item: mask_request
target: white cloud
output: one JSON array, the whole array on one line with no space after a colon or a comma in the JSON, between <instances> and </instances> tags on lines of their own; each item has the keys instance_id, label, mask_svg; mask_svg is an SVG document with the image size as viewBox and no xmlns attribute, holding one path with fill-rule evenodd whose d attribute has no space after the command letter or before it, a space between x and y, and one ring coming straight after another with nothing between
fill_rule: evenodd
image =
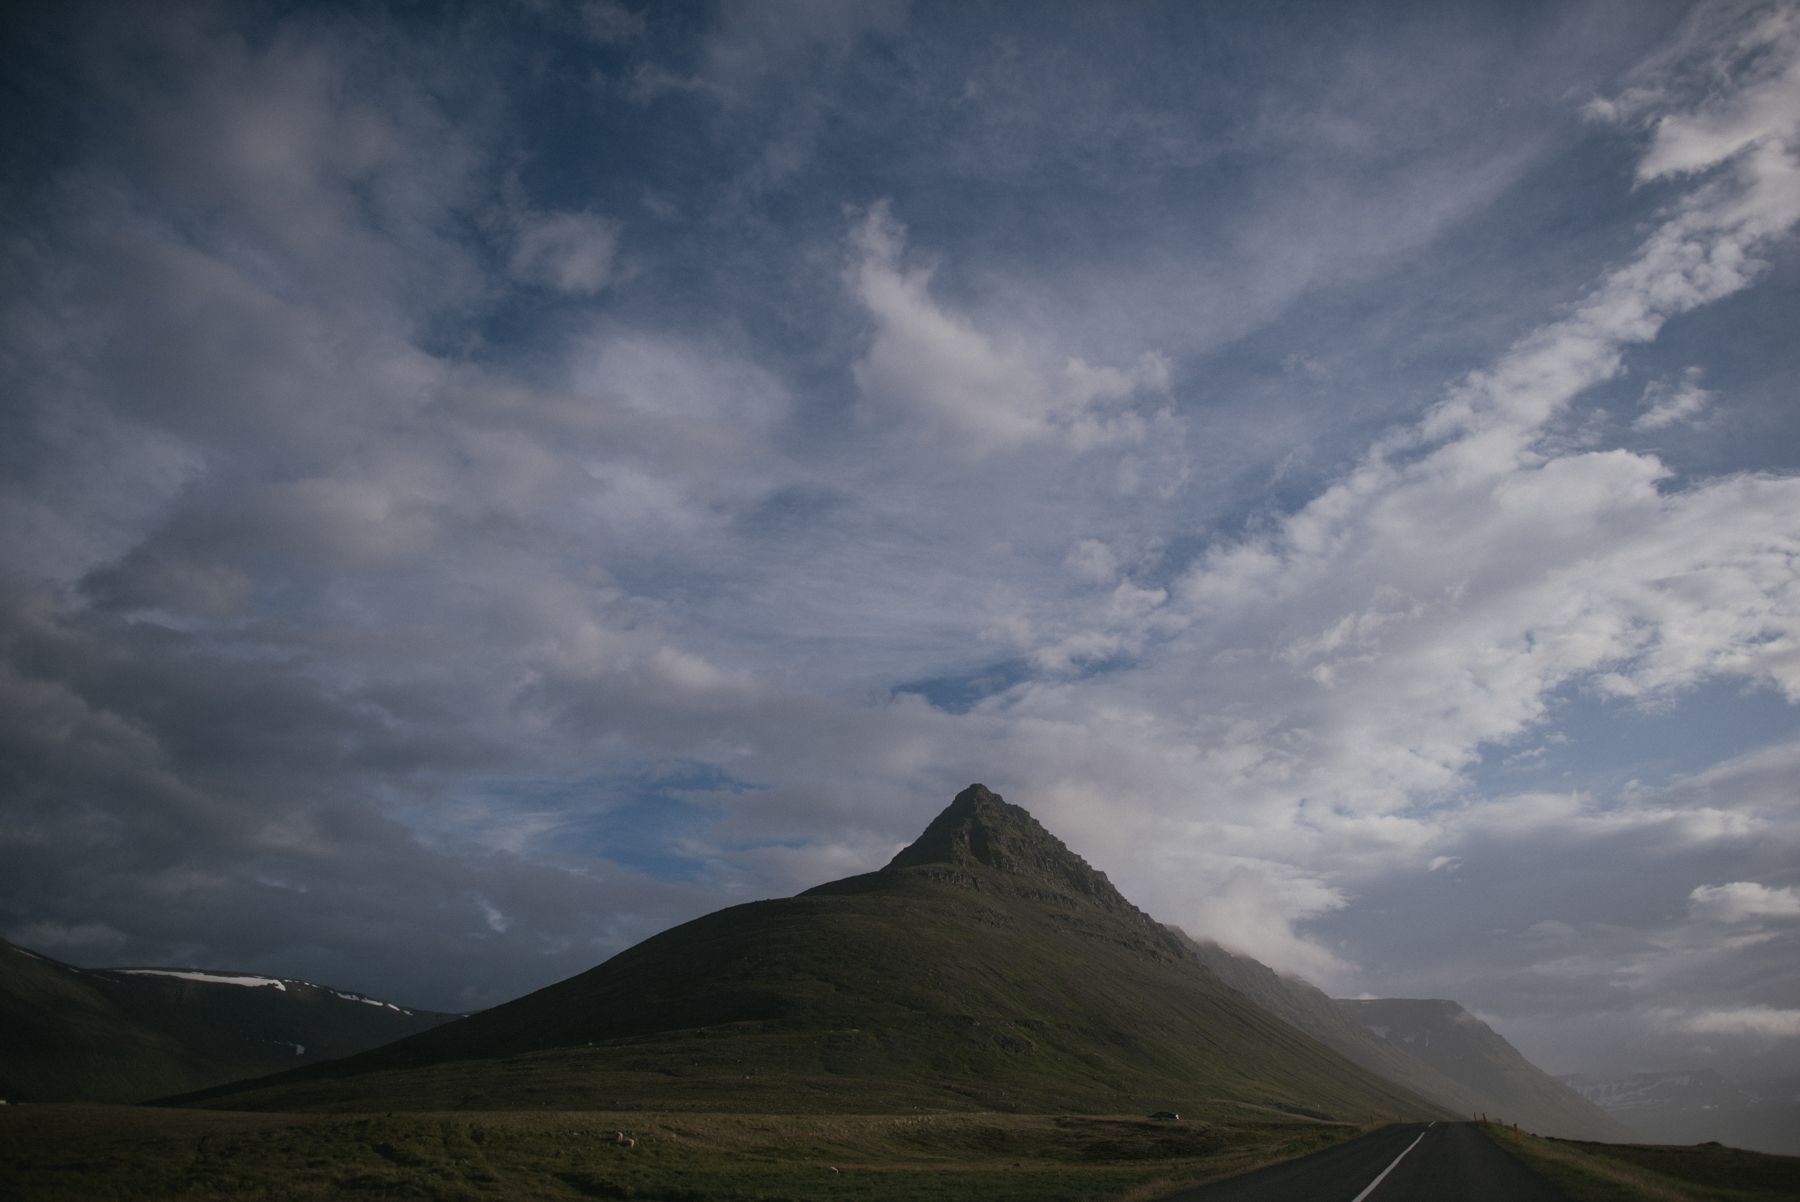
<instances>
[{"instance_id":1,"label":"white cloud","mask_svg":"<svg viewBox=\"0 0 1800 1202\"><path fill-rule=\"evenodd\" d=\"M1699 387L1700 368L1689 368L1680 383L1673 386L1661 381L1653 382L1645 388L1644 403L1650 407L1633 422L1633 428L1639 430L1658 430L1695 417L1712 401L1714 394Z\"/></svg>"},{"instance_id":2,"label":"white cloud","mask_svg":"<svg viewBox=\"0 0 1800 1202\"><path fill-rule=\"evenodd\" d=\"M618 233L618 224L588 212L562 212L543 215L528 222L517 234L508 265L511 276L523 282L537 284L574 296L591 296L605 287L612 277Z\"/></svg>"},{"instance_id":3,"label":"white cloud","mask_svg":"<svg viewBox=\"0 0 1800 1202\"><path fill-rule=\"evenodd\" d=\"M1794 702L1800 690L1800 479L1742 475L1667 490L1668 469L1654 456L1564 446L1554 425L1580 393L1619 374L1626 348L1653 338L1668 319L1745 288L1757 277L1756 251L1800 219L1800 172L1788 148L1800 113L1792 112L1758 148L1676 201L1630 259L1604 276L1567 316L1525 335L1489 366L1466 375L1420 422L1387 435L1340 481L1265 532L1218 545L1169 586L1168 624L1140 667L1115 679L1021 688L1008 701L1018 721L1053 723L1071 751L1042 760L1032 779L1073 772L1109 801L1110 841L1136 845L1114 875L1140 882L1167 914L1205 914L1210 930L1286 967L1299 967L1296 929L1321 911L1251 877L1237 877L1231 906L1218 905L1219 874L1172 872L1150 848L1194 841L1220 854L1270 859L1327 892L1460 853L1471 838L1566 839L1597 845L1651 837L1664 847L1737 846L1793 833L1776 811L1539 793L1492 800L1471 797L1467 775L1487 746L1512 744L1543 728L1559 689L1643 702L1720 677L1774 686ZM1133 749L1134 766L1079 762L1094 743L1070 737L1079 728ZM1045 654L1055 667L1108 647L1093 635ZM1182 835L1169 830L1173 814L1193 816Z\"/></svg>"},{"instance_id":4,"label":"white cloud","mask_svg":"<svg viewBox=\"0 0 1800 1202\"><path fill-rule=\"evenodd\" d=\"M858 258L851 271L851 286L874 320L875 332L867 353L855 364L855 378L873 413L890 414L923 427L924 433L954 453L972 459L1053 441L1078 451L1143 436L1145 422L1129 403L1141 396L1157 397L1167 388L1169 367L1162 357L1148 352L1129 368L1096 367L1071 356L1058 369L1035 365L1022 347L1002 347L966 319L944 311L929 295L930 268L904 268L905 229L892 219L884 203L873 206L850 239Z\"/></svg>"},{"instance_id":5,"label":"white cloud","mask_svg":"<svg viewBox=\"0 0 1800 1202\"><path fill-rule=\"evenodd\" d=\"M1711 65L1720 70L1740 67L1738 86L1720 91L1694 110L1667 114L1656 119L1654 141L1637 169L1641 181L1700 172L1741 153L1791 148L1796 118L1800 116L1800 60L1793 51L1800 42L1800 17L1791 5L1775 5L1760 12L1750 8L1752 24L1736 37L1720 37ZM1697 22L1717 14L1704 8L1696 14Z\"/></svg>"},{"instance_id":6,"label":"white cloud","mask_svg":"<svg viewBox=\"0 0 1800 1202\"><path fill-rule=\"evenodd\" d=\"M1065 566L1078 576L1096 583L1109 583L1117 576L1118 566L1115 555L1107 544L1099 539L1082 539L1071 549L1064 561Z\"/></svg>"},{"instance_id":7,"label":"white cloud","mask_svg":"<svg viewBox=\"0 0 1800 1202\"><path fill-rule=\"evenodd\" d=\"M1346 906L1347 896L1305 873L1278 862L1217 856L1201 858L1213 884L1205 896L1183 912L1180 925L1191 934L1214 938L1233 950L1242 950L1283 971L1296 973L1330 991L1339 992L1356 976L1354 968L1317 943L1295 935L1294 923Z\"/></svg>"},{"instance_id":8,"label":"white cloud","mask_svg":"<svg viewBox=\"0 0 1800 1202\"><path fill-rule=\"evenodd\" d=\"M1723 885L1697 887L1689 894L1689 914L1697 919L1721 923L1738 923L1750 918L1800 915L1800 891L1792 887L1773 889L1756 882L1732 882Z\"/></svg>"},{"instance_id":9,"label":"white cloud","mask_svg":"<svg viewBox=\"0 0 1800 1202\"><path fill-rule=\"evenodd\" d=\"M477 904L482 913L485 924L490 931L499 934L505 934L511 926L511 920L485 898L476 898Z\"/></svg>"},{"instance_id":10,"label":"white cloud","mask_svg":"<svg viewBox=\"0 0 1800 1202\"><path fill-rule=\"evenodd\" d=\"M1800 1010L1775 1008L1767 1004L1708 1012L1687 1018L1681 1025L1695 1033L1748 1036L1772 1039L1800 1037Z\"/></svg>"}]
</instances>

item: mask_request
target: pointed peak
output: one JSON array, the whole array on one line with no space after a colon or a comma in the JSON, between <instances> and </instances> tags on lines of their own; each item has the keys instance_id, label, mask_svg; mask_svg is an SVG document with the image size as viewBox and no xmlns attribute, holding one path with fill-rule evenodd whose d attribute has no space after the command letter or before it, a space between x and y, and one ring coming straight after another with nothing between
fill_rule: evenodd
<instances>
[{"instance_id":1,"label":"pointed peak","mask_svg":"<svg viewBox=\"0 0 1800 1202\"><path fill-rule=\"evenodd\" d=\"M1136 912L1110 882L1041 825L1030 813L976 782L958 794L913 843L896 855L883 871L940 866L965 870L980 866L1023 884L1098 901L1109 909L1121 907Z\"/></svg>"},{"instance_id":2,"label":"pointed peak","mask_svg":"<svg viewBox=\"0 0 1800 1202\"><path fill-rule=\"evenodd\" d=\"M959 864L972 860L1006 872L1007 849L1022 843L1050 845L1072 858L1072 854L1021 807L1011 805L978 782L963 790L929 825L917 840L897 854L887 866L888 870L932 864Z\"/></svg>"}]
</instances>

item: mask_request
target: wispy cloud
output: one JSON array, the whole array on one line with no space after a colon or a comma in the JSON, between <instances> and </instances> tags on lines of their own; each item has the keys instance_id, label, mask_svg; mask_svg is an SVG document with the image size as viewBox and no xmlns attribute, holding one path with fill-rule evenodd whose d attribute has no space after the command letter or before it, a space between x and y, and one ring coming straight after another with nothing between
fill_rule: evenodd
<instances>
[{"instance_id":1,"label":"wispy cloud","mask_svg":"<svg viewBox=\"0 0 1800 1202\"><path fill-rule=\"evenodd\" d=\"M853 286L876 326L869 350L854 366L855 378L875 416L890 411L953 454L979 459L993 453L1055 440L1078 450L1146 436L1147 424L1128 404L1145 395L1153 403L1167 391L1169 366L1165 358L1147 351L1130 368L1094 367L1074 356L1055 366L1034 366L1022 347L1001 348L964 318L946 312L929 296L930 269L904 267L905 231L880 203L869 210L851 237L857 260L852 270Z\"/></svg>"}]
</instances>

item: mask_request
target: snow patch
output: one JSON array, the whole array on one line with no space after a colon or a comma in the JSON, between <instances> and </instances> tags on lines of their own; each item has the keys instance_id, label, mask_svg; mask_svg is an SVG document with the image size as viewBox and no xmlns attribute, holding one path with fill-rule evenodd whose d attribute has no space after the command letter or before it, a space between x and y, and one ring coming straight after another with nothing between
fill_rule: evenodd
<instances>
[{"instance_id":1,"label":"snow patch","mask_svg":"<svg viewBox=\"0 0 1800 1202\"><path fill-rule=\"evenodd\" d=\"M389 1009L401 1013L411 1015L410 1011L390 1003L358 994L328 989L327 991L340 998Z\"/></svg>"},{"instance_id":2,"label":"snow patch","mask_svg":"<svg viewBox=\"0 0 1800 1202\"><path fill-rule=\"evenodd\" d=\"M281 979L258 976L246 976L215 974L199 971L147 969L119 969L113 971L130 975L154 975L210 983L216 983L252 987L271 987L286 992L286 986Z\"/></svg>"}]
</instances>

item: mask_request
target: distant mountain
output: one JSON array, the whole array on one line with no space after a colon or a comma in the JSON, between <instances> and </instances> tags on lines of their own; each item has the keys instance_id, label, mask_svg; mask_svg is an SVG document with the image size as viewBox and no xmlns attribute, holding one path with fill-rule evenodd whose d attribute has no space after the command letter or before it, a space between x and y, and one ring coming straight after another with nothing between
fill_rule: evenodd
<instances>
[{"instance_id":1,"label":"distant mountain","mask_svg":"<svg viewBox=\"0 0 1800 1202\"><path fill-rule=\"evenodd\" d=\"M1459 1031L1471 1022L1487 1035L1479 1039L1483 1052L1473 1062L1486 1065L1489 1053L1498 1053L1510 1073L1475 1077L1492 1084L1497 1075L1506 1082L1504 1093L1492 1094L1456 1075L1467 1070L1462 1057L1423 1058L1405 1038L1389 1039L1400 1028L1388 1025L1381 1034L1362 1023L1367 1010L1352 1011L1305 981L1280 974L1250 957L1228 951L1215 942L1194 940L1182 935L1195 955L1215 974L1269 1012L1295 1026L1357 1064L1463 1115L1482 1113L1518 1122L1528 1130L1567 1138L1619 1142L1634 1139L1633 1133L1595 1106L1528 1063L1499 1036L1454 1003L1417 1003L1431 1014L1448 1005L1467 1020L1454 1023ZM1536 1090L1518 1089L1515 1078L1536 1082ZM1419 1051L1429 1051L1430 1035L1426 1032ZM1555 1105L1544 1105L1545 1095L1555 1098Z\"/></svg>"},{"instance_id":2,"label":"distant mountain","mask_svg":"<svg viewBox=\"0 0 1800 1202\"><path fill-rule=\"evenodd\" d=\"M0 1097L10 1101L134 1102L346 1056L441 1024L460 1016L404 1008L379 1000L294 979L192 969L157 968L81 969L0 940Z\"/></svg>"},{"instance_id":3,"label":"distant mountain","mask_svg":"<svg viewBox=\"0 0 1800 1202\"><path fill-rule=\"evenodd\" d=\"M170 1104L277 1110L630 1107L668 1110L893 1112L917 1107L1077 1113L1187 1111L1223 1105L1298 1110L1350 1119L1451 1117L1450 1112L1368 1071L1257 1007L1206 969L1177 937L1142 912L1024 811L977 784L966 790L885 868L780 899L735 906L661 933L588 971L513 1002L344 1060L168 1100Z\"/></svg>"},{"instance_id":4,"label":"distant mountain","mask_svg":"<svg viewBox=\"0 0 1800 1202\"><path fill-rule=\"evenodd\" d=\"M1737 1085L1710 1069L1687 1072L1654 1072L1612 1076L1573 1074L1557 1078L1651 1142L1671 1144L1693 1144L1714 1141L1735 1147L1784 1155L1800 1155L1800 1077L1769 1078Z\"/></svg>"},{"instance_id":5,"label":"distant mountain","mask_svg":"<svg viewBox=\"0 0 1800 1202\"><path fill-rule=\"evenodd\" d=\"M1391 1047L1409 1055L1483 1099L1476 1110L1539 1133L1606 1142L1635 1142L1637 1134L1567 1085L1533 1065L1495 1031L1454 1001L1435 999L1335 1000L1338 1012Z\"/></svg>"}]
</instances>

